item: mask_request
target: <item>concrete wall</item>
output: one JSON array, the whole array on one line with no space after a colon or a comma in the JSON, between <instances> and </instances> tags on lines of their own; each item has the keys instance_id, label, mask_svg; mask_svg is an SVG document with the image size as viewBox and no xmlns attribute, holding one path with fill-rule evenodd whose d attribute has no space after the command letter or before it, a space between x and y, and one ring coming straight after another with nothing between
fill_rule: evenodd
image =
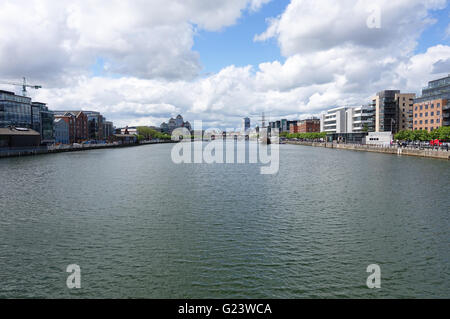
<instances>
[{"instance_id":1,"label":"concrete wall","mask_svg":"<svg viewBox=\"0 0 450 319\"><path fill-rule=\"evenodd\" d=\"M442 151L426 149L419 149L399 148L395 147L375 146L368 145L346 144L324 143L309 142L293 141L288 141L287 144L295 144L307 146L321 147L338 149L347 150L360 151L381 153L398 155L402 155L432 158L450 160L450 151Z\"/></svg>"}]
</instances>

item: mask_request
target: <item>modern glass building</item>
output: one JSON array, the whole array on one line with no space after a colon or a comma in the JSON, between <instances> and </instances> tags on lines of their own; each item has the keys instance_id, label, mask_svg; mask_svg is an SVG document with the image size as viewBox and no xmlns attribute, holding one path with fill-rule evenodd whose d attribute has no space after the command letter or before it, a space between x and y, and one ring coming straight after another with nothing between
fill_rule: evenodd
<instances>
[{"instance_id":1,"label":"modern glass building","mask_svg":"<svg viewBox=\"0 0 450 319\"><path fill-rule=\"evenodd\" d=\"M83 111L85 115L86 114L88 122L88 129L89 139L94 140L103 140L104 138L103 126L104 122L103 116L98 112L88 111Z\"/></svg>"},{"instance_id":2,"label":"modern glass building","mask_svg":"<svg viewBox=\"0 0 450 319\"><path fill-rule=\"evenodd\" d=\"M41 143L46 144L50 144L54 143L55 139L54 132L54 113L48 109L45 103L35 102L31 102L32 116L32 125L31 123L33 129L40 133L41 137Z\"/></svg>"},{"instance_id":3,"label":"modern glass building","mask_svg":"<svg viewBox=\"0 0 450 319\"><path fill-rule=\"evenodd\" d=\"M394 134L398 132L399 124L399 110L396 96L401 93L399 90L385 90L378 93L372 100L372 105L375 110L375 132L390 132Z\"/></svg>"},{"instance_id":4,"label":"modern glass building","mask_svg":"<svg viewBox=\"0 0 450 319\"><path fill-rule=\"evenodd\" d=\"M12 126L26 128L33 128L32 121L31 98L16 95L12 92L0 90L0 127L7 127Z\"/></svg>"}]
</instances>

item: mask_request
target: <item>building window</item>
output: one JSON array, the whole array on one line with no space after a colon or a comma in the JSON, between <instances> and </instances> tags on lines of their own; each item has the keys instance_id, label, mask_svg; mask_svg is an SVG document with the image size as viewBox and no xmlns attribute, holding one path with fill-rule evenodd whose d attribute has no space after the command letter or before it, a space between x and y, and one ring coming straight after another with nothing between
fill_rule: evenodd
<instances>
[{"instance_id":1,"label":"building window","mask_svg":"<svg viewBox=\"0 0 450 319\"><path fill-rule=\"evenodd\" d=\"M417 120L413 123L416 124L417 124Z\"/></svg>"},{"instance_id":2,"label":"building window","mask_svg":"<svg viewBox=\"0 0 450 319\"><path fill-rule=\"evenodd\" d=\"M429 106L427 105L426 104L425 109L428 109Z\"/></svg>"},{"instance_id":3,"label":"building window","mask_svg":"<svg viewBox=\"0 0 450 319\"><path fill-rule=\"evenodd\" d=\"M432 112L431 111L430 116L434 116L434 112Z\"/></svg>"},{"instance_id":4,"label":"building window","mask_svg":"<svg viewBox=\"0 0 450 319\"><path fill-rule=\"evenodd\" d=\"M430 124L434 124L434 119L431 119L430 122Z\"/></svg>"},{"instance_id":5,"label":"building window","mask_svg":"<svg viewBox=\"0 0 450 319\"><path fill-rule=\"evenodd\" d=\"M423 124L423 121L421 119L419 123L422 124Z\"/></svg>"},{"instance_id":6,"label":"building window","mask_svg":"<svg viewBox=\"0 0 450 319\"><path fill-rule=\"evenodd\" d=\"M420 113L420 117L423 117L423 113Z\"/></svg>"},{"instance_id":7,"label":"building window","mask_svg":"<svg viewBox=\"0 0 450 319\"><path fill-rule=\"evenodd\" d=\"M434 104L431 104L431 109L434 109Z\"/></svg>"},{"instance_id":8,"label":"building window","mask_svg":"<svg viewBox=\"0 0 450 319\"><path fill-rule=\"evenodd\" d=\"M436 114L439 115L440 115L440 111L437 111Z\"/></svg>"},{"instance_id":9,"label":"building window","mask_svg":"<svg viewBox=\"0 0 450 319\"><path fill-rule=\"evenodd\" d=\"M419 110L418 109L417 105L415 108L415 111Z\"/></svg>"},{"instance_id":10,"label":"building window","mask_svg":"<svg viewBox=\"0 0 450 319\"><path fill-rule=\"evenodd\" d=\"M426 112L425 115L426 118L428 116L428 112Z\"/></svg>"},{"instance_id":11,"label":"building window","mask_svg":"<svg viewBox=\"0 0 450 319\"><path fill-rule=\"evenodd\" d=\"M420 105L420 110L424 109L423 108L423 105Z\"/></svg>"},{"instance_id":12,"label":"building window","mask_svg":"<svg viewBox=\"0 0 450 319\"><path fill-rule=\"evenodd\" d=\"M440 123L440 119L438 119L437 118L436 123Z\"/></svg>"},{"instance_id":13,"label":"building window","mask_svg":"<svg viewBox=\"0 0 450 319\"><path fill-rule=\"evenodd\" d=\"M437 103L437 108L440 108L440 103Z\"/></svg>"},{"instance_id":14,"label":"building window","mask_svg":"<svg viewBox=\"0 0 450 319\"><path fill-rule=\"evenodd\" d=\"M425 120L425 124L428 124L428 120Z\"/></svg>"}]
</instances>

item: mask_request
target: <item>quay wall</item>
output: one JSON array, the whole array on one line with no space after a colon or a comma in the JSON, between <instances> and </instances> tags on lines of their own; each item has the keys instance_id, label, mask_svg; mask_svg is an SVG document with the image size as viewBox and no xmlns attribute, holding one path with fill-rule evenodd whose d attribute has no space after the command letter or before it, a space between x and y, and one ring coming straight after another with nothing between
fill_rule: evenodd
<instances>
[{"instance_id":1,"label":"quay wall","mask_svg":"<svg viewBox=\"0 0 450 319\"><path fill-rule=\"evenodd\" d=\"M394 146L371 145L349 144L326 143L314 142L290 141L286 141L286 143L291 144L308 146L330 148L334 149L347 150L360 151L382 153L388 154L399 155L422 157L450 160L450 151L442 150L425 149L417 148L400 147Z\"/></svg>"},{"instance_id":2,"label":"quay wall","mask_svg":"<svg viewBox=\"0 0 450 319\"><path fill-rule=\"evenodd\" d=\"M68 145L61 148L53 147L49 147L43 146L32 148L0 149L0 158L12 157L29 156L47 154L68 152L89 151L87 150L104 149L118 148L131 147L135 147L145 145L155 144L176 143L173 141L146 141L136 144L96 144L77 146L70 146Z\"/></svg>"}]
</instances>

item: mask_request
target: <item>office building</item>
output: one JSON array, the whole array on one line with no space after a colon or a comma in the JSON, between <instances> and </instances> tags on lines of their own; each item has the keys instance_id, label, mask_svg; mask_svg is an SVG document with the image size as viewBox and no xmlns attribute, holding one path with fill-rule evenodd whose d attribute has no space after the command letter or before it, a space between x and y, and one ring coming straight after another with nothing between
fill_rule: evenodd
<instances>
[{"instance_id":1,"label":"office building","mask_svg":"<svg viewBox=\"0 0 450 319\"><path fill-rule=\"evenodd\" d=\"M31 98L17 95L12 92L0 90L0 127L4 127L3 128L11 126L25 128L32 128Z\"/></svg>"},{"instance_id":2,"label":"office building","mask_svg":"<svg viewBox=\"0 0 450 319\"><path fill-rule=\"evenodd\" d=\"M98 112L90 111L83 111L83 113L87 116L88 128L88 135L90 140L94 140L99 141L104 139L103 128L103 124L104 120L102 115Z\"/></svg>"},{"instance_id":3,"label":"office building","mask_svg":"<svg viewBox=\"0 0 450 319\"><path fill-rule=\"evenodd\" d=\"M54 121L54 133L55 143L60 144L68 144L70 143L69 134L69 124L62 118L56 118Z\"/></svg>"},{"instance_id":4,"label":"office building","mask_svg":"<svg viewBox=\"0 0 450 319\"><path fill-rule=\"evenodd\" d=\"M450 96L450 75L446 77L429 82L427 87L422 90L422 95L414 100L413 105L413 130L424 130L431 131L443 126L450 126L450 107L448 103Z\"/></svg>"},{"instance_id":5,"label":"office building","mask_svg":"<svg viewBox=\"0 0 450 319\"><path fill-rule=\"evenodd\" d=\"M320 126L320 131L328 134L341 133L347 133L346 117L346 113L347 107L338 107L329 110L325 113L321 115Z\"/></svg>"},{"instance_id":6,"label":"office building","mask_svg":"<svg viewBox=\"0 0 450 319\"><path fill-rule=\"evenodd\" d=\"M366 135L370 132L374 130L375 116L375 110L370 106L360 106L358 107L339 107L331 109L321 115L320 126L320 132L327 132L327 141L331 142L334 141L339 141L351 143L363 143Z\"/></svg>"},{"instance_id":7,"label":"office building","mask_svg":"<svg viewBox=\"0 0 450 319\"><path fill-rule=\"evenodd\" d=\"M385 90L378 93L372 100L372 105L375 110L375 132L390 132L394 134L398 132L400 127L400 119L402 118L398 102L398 97L403 97L410 96L410 94L400 94L400 90Z\"/></svg>"},{"instance_id":8,"label":"office building","mask_svg":"<svg viewBox=\"0 0 450 319\"><path fill-rule=\"evenodd\" d=\"M54 133L54 112L49 110L45 103L36 102L32 102L31 106L32 112L32 128L41 134L41 144L52 144L55 142Z\"/></svg>"},{"instance_id":9,"label":"office building","mask_svg":"<svg viewBox=\"0 0 450 319\"><path fill-rule=\"evenodd\" d=\"M371 106L360 106L358 107L353 107L346 109L346 133L352 133L373 132L375 129L375 109Z\"/></svg>"},{"instance_id":10,"label":"office building","mask_svg":"<svg viewBox=\"0 0 450 319\"><path fill-rule=\"evenodd\" d=\"M396 94L395 98L397 102L398 112L398 130L413 130L413 108L414 98L417 96L413 93L400 93Z\"/></svg>"}]
</instances>

